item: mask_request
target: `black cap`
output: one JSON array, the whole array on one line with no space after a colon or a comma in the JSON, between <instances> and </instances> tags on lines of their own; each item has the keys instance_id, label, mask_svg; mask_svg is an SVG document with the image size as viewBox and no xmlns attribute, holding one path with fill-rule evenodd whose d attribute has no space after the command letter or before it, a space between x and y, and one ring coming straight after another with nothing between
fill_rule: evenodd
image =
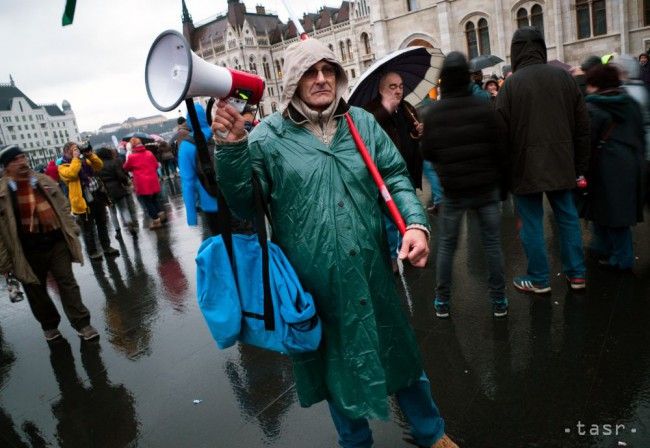
<instances>
[{"instance_id":1,"label":"black cap","mask_svg":"<svg viewBox=\"0 0 650 448\"><path fill-rule=\"evenodd\" d=\"M5 145L0 147L0 166L5 167L19 155L24 153L17 145Z\"/></svg>"}]
</instances>

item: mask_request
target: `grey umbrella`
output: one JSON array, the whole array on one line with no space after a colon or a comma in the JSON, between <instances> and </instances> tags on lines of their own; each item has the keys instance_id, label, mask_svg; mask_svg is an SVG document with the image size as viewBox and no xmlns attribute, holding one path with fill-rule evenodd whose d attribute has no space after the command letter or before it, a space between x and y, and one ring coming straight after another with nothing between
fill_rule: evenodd
<instances>
[{"instance_id":1,"label":"grey umbrella","mask_svg":"<svg viewBox=\"0 0 650 448\"><path fill-rule=\"evenodd\" d=\"M489 67L491 67L500 63L504 61L497 56L489 54L481 55L470 60L470 70L474 72L475 71L479 71Z\"/></svg>"}]
</instances>

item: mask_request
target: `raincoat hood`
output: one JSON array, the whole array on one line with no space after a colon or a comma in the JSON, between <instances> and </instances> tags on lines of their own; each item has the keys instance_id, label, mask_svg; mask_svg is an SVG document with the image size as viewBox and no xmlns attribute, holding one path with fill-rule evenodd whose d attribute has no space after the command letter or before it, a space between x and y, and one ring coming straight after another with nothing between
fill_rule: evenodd
<instances>
[{"instance_id":1,"label":"raincoat hood","mask_svg":"<svg viewBox=\"0 0 650 448\"><path fill-rule=\"evenodd\" d=\"M470 78L469 65L465 56L459 52L453 51L448 54L443 63L440 74L440 88L442 97L459 96L471 95L468 87L470 83Z\"/></svg>"},{"instance_id":2,"label":"raincoat hood","mask_svg":"<svg viewBox=\"0 0 650 448\"><path fill-rule=\"evenodd\" d=\"M522 27L514 33L511 45L511 56L513 73L520 69L530 65L543 64L547 64L547 51L545 42L543 36L536 28L530 27Z\"/></svg>"},{"instance_id":3,"label":"raincoat hood","mask_svg":"<svg viewBox=\"0 0 650 448\"><path fill-rule=\"evenodd\" d=\"M195 108L197 115L200 127L207 142L212 136L212 131L210 126L207 121L205 110L202 105L198 103L194 103ZM191 120L188 112L186 116L186 124L191 134L193 134L193 130Z\"/></svg>"},{"instance_id":4,"label":"raincoat hood","mask_svg":"<svg viewBox=\"0 0 650 448\"><path fill-rule=\"evenodd\" d=\"M297 91L297 87L300 80L304 73L313 65L322 60L329 62L337 67L336 90L336 95L335 102L339 101L347 91L348 81L345 71L334 55L333 51L317 39L309 38L290 45L285 52L285 62L283 66L283 90L281 98L280 112L284 113Z\"/></svg>"}]
</instances>

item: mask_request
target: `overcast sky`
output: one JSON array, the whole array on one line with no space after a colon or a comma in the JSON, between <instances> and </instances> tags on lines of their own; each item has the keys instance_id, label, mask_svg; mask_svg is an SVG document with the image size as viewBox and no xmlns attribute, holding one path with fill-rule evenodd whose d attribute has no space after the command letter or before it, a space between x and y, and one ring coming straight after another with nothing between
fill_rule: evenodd
<instances>
[{"instance_id":1,"label":"overcast sky","mask_svg":"<svg viewBox=\"0 0 650 448\"><path fill-rule=\"evenodd\" d=\"M144 84L144 67L149 48L156 36L167 28L181 30L181 0L78 0L73 24L65 27L60 26L66 0L1 0L0 19L0 83L8 83L10 73L19 89L37 104L61 104L64 99L69 101L76 116L80 131L92 131L105 124L120 122L131 116L142 117L161 113L150 104ZM195 23L227 11L227 0L186 0L187 7ZM316 12L322 5L339 7L342 0L288 0L299 17L305 11ZM277 13L285 23L288 16L281 0L244 0L249 12L255 12L255 4L263 4L268 12ZM176 116L173 112L165 114L170 117Z\"/></svg>"}]
</instances>

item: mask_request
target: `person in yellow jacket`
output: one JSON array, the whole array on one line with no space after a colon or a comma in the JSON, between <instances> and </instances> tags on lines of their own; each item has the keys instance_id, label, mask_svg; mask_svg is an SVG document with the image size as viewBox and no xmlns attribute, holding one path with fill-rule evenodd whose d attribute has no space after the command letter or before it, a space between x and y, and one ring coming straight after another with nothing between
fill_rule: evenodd
<instances>
[{"instance_id":1,"label":"person in yellow jacket","mask_svg":"<svg viewBox=\"0 0 650 448\"><path fill-rule=\"evenodd\" d=\"M58 167L58 172L61 180L65 182L68 190L68 196L72 213L77 219L78 223L82 230L83 237L87 252L91 260L100 260L103 254L98 251L92 227L96 227L99 240L105 256L118 256L120 251L110 246L110 239L108 233L106 207L109 201L107 194L96 174L103 168L103 162L92 150L90 144L85 144L83 153L75 142L67 142L63 149L62 163Z\"/></svg>"}]
</instances>

